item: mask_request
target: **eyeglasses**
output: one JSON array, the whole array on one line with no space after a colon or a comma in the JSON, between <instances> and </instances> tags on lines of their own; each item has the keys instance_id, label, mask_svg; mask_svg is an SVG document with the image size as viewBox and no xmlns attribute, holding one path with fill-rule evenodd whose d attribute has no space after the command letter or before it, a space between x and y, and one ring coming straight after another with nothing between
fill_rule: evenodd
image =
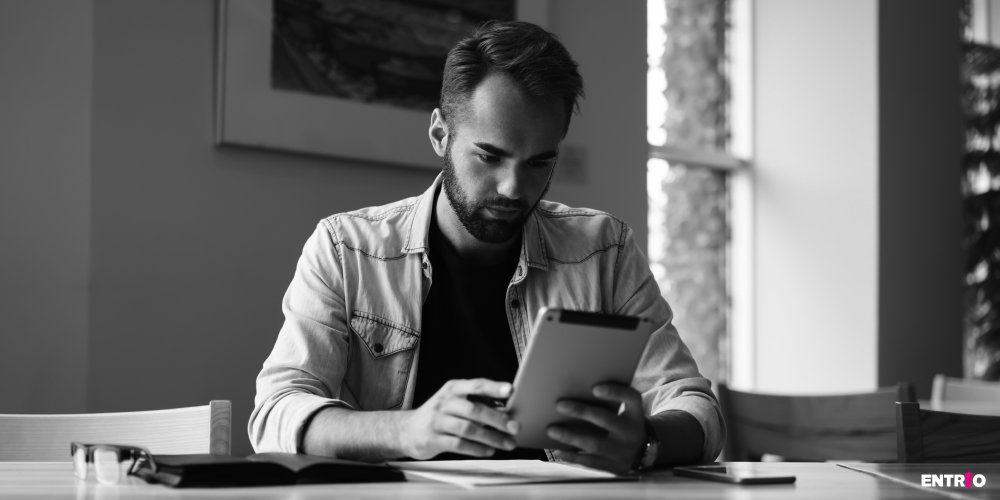
<instances>
[{"instance_id":1,"label":"eyeglasses","mask_svg":"<svg viewBox=\"0 0 1000 500\"><path fill-rule=\"evenodd\" d=\"M130 475L134 473L141 461L145 462L154 473L157 467L151 453L146 449L141 447L124 445L84 444L74 441L71 445L71 454L73 458L75 475L79 478L84 480L88 477L89 463L93 463L96 479L103 484L116 484L126 475ZM122 474L123 469L122 463L128 460L132 461L126 474Z\"/></svg>"}]
</instances>

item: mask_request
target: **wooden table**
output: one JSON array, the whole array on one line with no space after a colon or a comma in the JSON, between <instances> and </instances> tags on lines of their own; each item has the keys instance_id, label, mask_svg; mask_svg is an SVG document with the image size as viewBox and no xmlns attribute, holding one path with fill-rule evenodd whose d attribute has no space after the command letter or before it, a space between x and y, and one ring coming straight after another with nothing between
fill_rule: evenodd
<instances>
[{"instance_id":1,"label":"wooden table","mask_svg":"<svg viewBox=\"0 0 1000 500\"><path fill-rule=\"evenodd\" d=\"M935 492L946 497L961 499L1000 499L1000 464L842 464L842 466L891 481L916 485L920 485L922 475L964 474L970 471L973 475L981 474L987 479L982 487L961 488L934 488Z\"/></svg>"},{"instance_id":2,"label":"wooden table","mask_svg":"<svg viewBox=\"0 0 1000 500\"><path fill-rule=\"evenodd\" d=\"M362 499L461 498L614 499L644 498L727 499L751 500L756 499L938 499L947 498L942 491L923 490L892 480L840 467L832 463L755 463L753 468L776 474L790 474L798 477L795 485L738 486L673 476L669 470L647 474L638 482L548 484L478 488L471 490L443 483L420 482L346 485L322 485L246 488L173 490L162 486L149 485L130 477L130 483L111 486L74 478L71 463L30 463L0 462L0 498L70 498L80 500L113 500L137 498L190 499L199 498L214 499L243 498L278 499L285 498L299 500L341 498ZM979 465L917 466L949 473L969 470L986 475L988 485L1000 485L1000 464ZM909 465L894 465L897 472L907 472Z\"/></svg>"}]
</instances>

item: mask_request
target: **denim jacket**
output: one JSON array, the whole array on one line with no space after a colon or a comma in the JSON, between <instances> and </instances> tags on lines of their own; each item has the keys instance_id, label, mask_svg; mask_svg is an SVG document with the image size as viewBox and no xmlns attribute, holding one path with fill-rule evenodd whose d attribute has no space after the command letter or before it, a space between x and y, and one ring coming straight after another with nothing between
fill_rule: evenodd
<instances>
[{"instance_id":1,"label":"denim jacket","mask_svg":"<svg viewBox=\"0 0 1000 500\"><path fill-rule=\"evenodd\" d=\"M257 378L255 406L247 427L256 452L301 452L304 430L311 417L323 407L336 406L360 410L395 410L411 408L419 363L422 307L434 280L428 252L428 233L441 176L420 196L385 205L334 215L322 220L307 241L282 304L285 320L273 349ZM641 393L647 416L671 409L685 410L700 422L705 437L702 461L714 461L725 442L725 427L718 402L671 322L672 314L628 225L613 216L596 210L572 208L542 200L523 227L519 262L507 290L506 307L511 336L520 361L529 341L533 319L542 306L651 318L658 327L650 338L631 385Z\"/></svg>"}]
</instances>

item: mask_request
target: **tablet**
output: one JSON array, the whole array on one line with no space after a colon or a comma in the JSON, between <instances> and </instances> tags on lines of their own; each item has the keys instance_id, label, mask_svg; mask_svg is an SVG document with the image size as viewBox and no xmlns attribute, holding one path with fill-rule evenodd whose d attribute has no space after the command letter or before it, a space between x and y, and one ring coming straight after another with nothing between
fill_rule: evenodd
<instances>
[{"instance_id":1,"label":"tablet","mask_svg":"<svg viewBox=\"0 0 1000 500\"><path fill-rule=\"evenodd\" d=\"M570 418L557 412L556 404L559 399L572 399L590 402L617 410L619 405L595 398L592 394L593 387L601 383L630 384L653 327L651 320L641 318L543 308L536 318L531 339L513 383L513 393L506 406L507 410L521 425L521 430L514 438L518 447L526 448L572 450L570 446L547 437L547 428L555 423L572 428L592 426L582 420Z\"/></svg>"}]
</instances>

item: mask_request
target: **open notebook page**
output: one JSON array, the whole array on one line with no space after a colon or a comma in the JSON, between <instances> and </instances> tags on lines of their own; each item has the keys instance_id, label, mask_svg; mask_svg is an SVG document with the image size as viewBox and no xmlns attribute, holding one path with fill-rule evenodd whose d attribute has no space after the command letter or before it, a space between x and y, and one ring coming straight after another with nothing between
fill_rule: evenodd
<instances>
[{"instance_id":1,"label":"open notebook page","mask_svg":"<svg viewBox=\"0 0 1000 500\"><path fill-rule=\"evenodd\" d=\"M630 476L618 476L612 473L573 465L533 460L458 460L460 461L390 462L389 465L402 470L409 476L456 484L464 487L487 486L533 483L617 480L630 480Z\"/></svg>"}]
</instances>

